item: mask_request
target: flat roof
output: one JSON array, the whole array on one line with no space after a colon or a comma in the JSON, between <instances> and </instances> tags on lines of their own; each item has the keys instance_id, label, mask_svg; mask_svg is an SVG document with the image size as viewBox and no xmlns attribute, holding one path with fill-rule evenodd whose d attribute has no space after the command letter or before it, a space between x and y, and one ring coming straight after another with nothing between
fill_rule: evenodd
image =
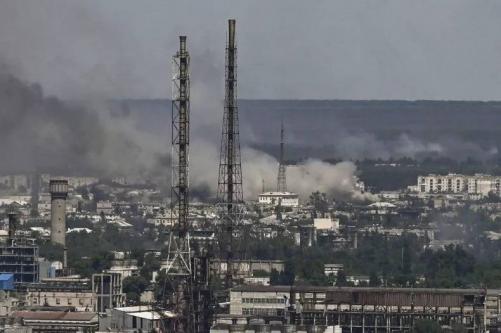
<instances>
[{"instance_id":1,"label":"flat roof","mask_svg":"<svg viewBox=\"0 0 501 333\"><path fill-rule=\"evenodd\" d=\"M128 315L129 315L140 318L154 320L158 320L163 318L161 317L160 312L152 311L145 311L141 312L136 312L128 313ZM163 311L161 312L164 318L174 318L175 316L176 315L172 312L168 311Z\"/></svg>"},{"instance_id":2,"label":"flat roof","mask_svg":"<svg viewBox=\"0 0 501 333\"><path fill-rule=\"evenodd\" d=\"M258 196L299 196L295 193L291 192L265 192L263 193L262 193Z\"/></svg>"},{"instance_id":3,"label":"flat roof","mask_svg":"<svg viewBox=\"0 0 501 333\"><path fill-rule=\"evenodd\" d=\"M250 285L241 285L230 289L234 292L337 292L357 292L380 293L391 292L406 293L426 293L449 294L482 294L487 291L484 289L470 289L424 288L382 288L360 287L346 287L324 286L272 286Z\"/></svg>"},{"instance_id":4,"label":"flat roof","mask_svg":"<svg viewBox=\"0 0 501 333\"><path fill-rule=\"evenodd\" d=\"M97 319L97 314L93 312L77 312L55 311L18 311L13 313L13 316L17 318L21 318L25 320L43 320L52 321L56 320L61 321L92 321L93 319Z\"/></svg>"}]
</instances>

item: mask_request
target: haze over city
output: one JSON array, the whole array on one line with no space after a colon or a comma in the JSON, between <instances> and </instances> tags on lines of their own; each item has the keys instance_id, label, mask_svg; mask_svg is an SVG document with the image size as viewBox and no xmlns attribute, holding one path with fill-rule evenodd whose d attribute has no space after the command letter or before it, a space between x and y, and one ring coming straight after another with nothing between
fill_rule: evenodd
<instances>
[{"instance_id":1,"label":"haze over city","mask_svg":"<svg viewBox=\"0 0 501 333\"><path fill-rule=\"evenodd\" d=\"M28 0L5 0L0 5L0 277L0 328L10 332L270 332L498 332L501 303L501 119L501 3L494 1L441 0L317 1L236 1Z\"/></svg>"}]
</instances>

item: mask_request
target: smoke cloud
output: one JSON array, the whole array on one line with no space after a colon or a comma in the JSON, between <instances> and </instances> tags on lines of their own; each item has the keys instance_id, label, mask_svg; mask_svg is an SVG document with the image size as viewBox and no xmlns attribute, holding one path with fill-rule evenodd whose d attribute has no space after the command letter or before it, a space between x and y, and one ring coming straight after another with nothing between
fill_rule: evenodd
<instances>
[{"instance_id":1,"label":"smoke cloud","mask_svg":"<svg viewBox=\"0 0 501 333\"><path fill-rule=\"evenodd\" d=\"M137 131L117 107L108 103L95 101L75 102L64 101L52 96L45 96L41 85L25 83L6 71L4 67L0 72L0 153L2 160L0 167L0 173L12 173L42 171L65 172L71 174L88 174L106 177L132 175L146 177L161 164L165 158L160 143L146 133Z\"/></svg>"},{"instance_id":2,"label":"smoke cloud","mask_svg":"<svg viewBox=\"0 0 501 333\"><path fill-rule=\"evenodd\" d=\"M0 58L7 66L0 73L0 152L3 162L0 166L1 173L52 169L105 176L123 175L169 180L169 123L161 138L137 129L127 110L103 101L108 99L141 97L148 98L168 97L170 92L169 56L176 51L178 34L188 34L188 46L192 56L192 99L191 184L196 189L209 189L213 194L216 187L223 91L224 30L227 17L235 17L239 23L238 38L247 41L239 44L239 90L247 97L284 98L417 98L466 97L497 96L499 82L485 82L499 62L494 57L473 62L470 50L480 49L462 42L473 40L492 51L492 34L499 22L497 13L488 6L471 6L460 0L454 7L459 13L453 17L459 29L444 30L450 38L435 38L449 7L437 8L430 2L414 6L411 12L402 1L391 1L383 6L324 2L314 8L298 1L278 27L275 14L283 14L283 3L270 9L271 16L263 16L262 4L245 5L221 4L224 11L213 10L214 4L179 4L172 2L156 2L149 6L131 1L106 1L66 2L50 0L22 1L7 0L2 3L0 13ZM461 140L423 140L404 133L394 141L382 140L369 132L345 132L338 135L312 139L327 144L333 156L347 159L405 157L416 157L437 154L451 157L466 150L471 156L497 155L496 148L486 148ZM348 162L333 165L310 159L299 166L288 168L288 187L304 196L318 189L336 196L357 199L362 195L354 190L355 166ZM246 196L251 199L260 191L262 179L272 190L276 181L277 161L270 155L247 147L243 139L242 161ZM464 64L486 64L483 68L467 66L461 71L446 59L453 58ZM422 14L435 23L422 27ZM475 31L470 30L471 21L482 23ZM311 48L316 50L317 61L311 61ZM477 20L474 15L486 15L490 20ZM445 45L442 40L456 41L462 44ZM406 15L388 15L395 10ZM296 22L314 22L305 27ZM285 43L298 40L307 44ZM45 96L44 90L58 97ZM406 16L413 12L421 13L413 17ZM408 41L432 41L414 44ZM303 136L297 142L309 142ZM455 38L456 34L472 38ZM280 43L283 48L270 47ZM41 85L26 84L39 81ZM480 52L484 55L499 52Z\"/></svg>"},{"instance_id":3,"label":"smoke cloud","mask_svg":"<svg viewBox=\"0 0 501 333\"><path fill-rule=\"evenodd\" d=\"M374 159L381 159L386 160L405 157L421 160L428 157L444 157L456 160L463 160L470 158L481 161L490 159L498 155L498 148L493 145L487 147L483 147L476 143L452 136L444 137L437 139L431 139L420 138L407 133L403 133L396 137L388 140L379 139L374 133L361 132L356 134L347 133L339 134L332 144L332 155L340 158L353 160Z\"/></svg>"}]
</instances>

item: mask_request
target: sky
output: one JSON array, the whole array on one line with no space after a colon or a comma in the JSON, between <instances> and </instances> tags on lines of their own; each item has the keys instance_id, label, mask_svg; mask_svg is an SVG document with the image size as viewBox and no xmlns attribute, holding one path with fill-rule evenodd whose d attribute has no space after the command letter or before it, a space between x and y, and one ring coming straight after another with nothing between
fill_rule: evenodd
<instances>
[{"instance_id":1,"label":"sky","mask_svg":"<svg viewBox=\"0 0 501 333\"><path fill-rule=\"evenodd\" d=\"M178 46L178 34L188 35L188 46L192 56L192 79L213 86L206 90L223 96L224 53L227 18L237 19L239 97L244 98L275 99L404 99L501 100L501 2L497 0L367 0L363 1L333 0L298 1L294 0L257 1L81 0L2 0L0 4L0 64L28 82L39 82L46 92L65 98L85 98L92 96L111 98L168 98L171 93L171 57Z\"/></svg>"}]
</instances>

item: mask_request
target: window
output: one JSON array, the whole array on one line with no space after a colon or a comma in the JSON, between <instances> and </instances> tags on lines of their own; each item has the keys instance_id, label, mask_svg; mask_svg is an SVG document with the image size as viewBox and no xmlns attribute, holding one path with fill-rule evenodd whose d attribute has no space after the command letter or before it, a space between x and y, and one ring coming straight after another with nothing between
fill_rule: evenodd
<instances>
[{"instance_id":1,"label":"window","mask_svg":"<svg viewBox=\"0 0 501 333\"><path fill-rule=\"evenodd\" d=\"M60 305L58 304L60 304L60 299L58 298L56 298L56 304Z\"/></svg>"}]
</instances>

